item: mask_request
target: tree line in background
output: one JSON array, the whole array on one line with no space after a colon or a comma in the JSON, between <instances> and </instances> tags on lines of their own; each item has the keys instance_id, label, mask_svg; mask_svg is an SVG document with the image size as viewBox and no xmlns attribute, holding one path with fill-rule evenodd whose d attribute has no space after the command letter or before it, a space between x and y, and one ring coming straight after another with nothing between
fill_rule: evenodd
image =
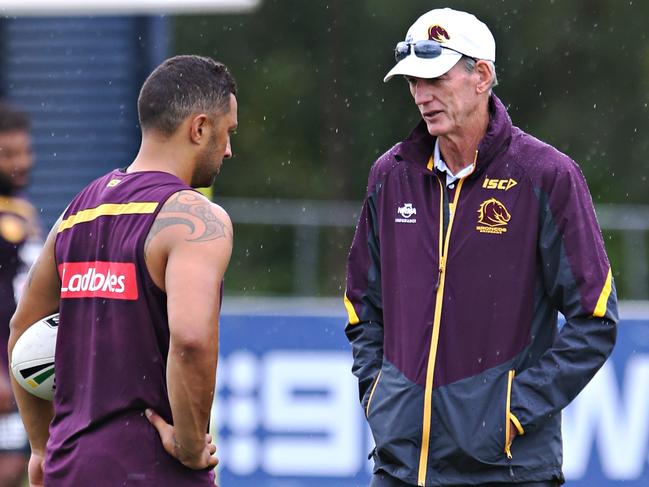
<instances>
[{"instance_id":1,"label":"tree line in background","mask_svg":"<svg viewBox=\"0 0 649 487\"><path fill-rule=\"evenodd\" d=\"M500 84L495 91L508 107L514 124L551 144L578 161L587 178L595 203L648 203L647 187L649 143L649 42L644 20L649 14L649 3L613 0L507 0L488 2L474 0L439 2L416 0L396 2L385 0L327 1L265 0L253 14L177 17L174 24L175 52L207 54L229 65L239 84L239 130L232 143L236 158L226 164L214 186L216 201L221 196L362 201L368 170L375 158L405 136L419 120L405 83L398 79L384 85L382 78L392 65L394 45L405 36L406 29L419 15L432 8L448 6L474 13L490 27L497 41L496 67ZM225 289L236 294L294 294L293 229L286 227L239 226L236 230L236 246ZM321 252L319 294L327 295L343 294L345 259L354 229L323 230L319 238ZM617 234L604 234L614 270L624 258ZM618 281L618 294L625 294Z\"/></svg>"}]
</instances>

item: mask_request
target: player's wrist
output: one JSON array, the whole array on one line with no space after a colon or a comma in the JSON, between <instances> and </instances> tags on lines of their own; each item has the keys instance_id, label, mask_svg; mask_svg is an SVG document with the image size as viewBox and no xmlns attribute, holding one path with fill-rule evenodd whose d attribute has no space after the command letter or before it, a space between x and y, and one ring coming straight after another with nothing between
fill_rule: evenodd
<instances>
[{"instance_id":1,"label":"player's wrist","mask_svg":"<svg viewBox=\"0 0 649 487\"><path fill-rule=\"evenodd\" d=\"M204 440L194 440L184 439L180 440L176 435L173 435L173 445L175 456L184 463L193 463L193 461L198 460L202 457L204 446Z\"/></svg>"},{"instance_id":2,"label":"player's wrist","mask_svg":"<svg viewBox=\"0 0 649 487\"><path fill-rule=\"evenodd\" d=\"M45 445L41 446L36 445L30 442L31 456L36 457L44 458L46 449Z\"/></svg>"}]
</instances>

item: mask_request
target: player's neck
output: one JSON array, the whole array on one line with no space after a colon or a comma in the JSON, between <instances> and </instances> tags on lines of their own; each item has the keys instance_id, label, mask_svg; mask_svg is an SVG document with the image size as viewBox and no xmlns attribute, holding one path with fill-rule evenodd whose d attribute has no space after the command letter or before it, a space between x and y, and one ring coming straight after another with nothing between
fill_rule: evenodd
<instances>
[{"instance_id":1,"label":"player's neck","mask_svg":"<svg viewBox=\"0 0 649 487\"><path fill-rule=\"evenodd\" d=\"M462 126L462 130L457 133L450 134L439 137L439 145L441 154L444 161L452 172L456 174L466 167L474 163L478 147L488 128L489 118L488 112L485 111L482 115L473 117L467 124Z\"/></svg>"},{"instance_id":2,"label":"player's neck","mask_svg":"<svg viewBox=\"0 0 649 487\"><path fill-rule=\"evenodd\" d=\"M127 169L127 172L160 171L173 174L189 185L191 178L191 165L189 160L191 157L182 149L182 145L178 143L171 138L164 140L149 136L143 138L140 148L137 155L131 164Z\"/></svg>"}]
</instances>

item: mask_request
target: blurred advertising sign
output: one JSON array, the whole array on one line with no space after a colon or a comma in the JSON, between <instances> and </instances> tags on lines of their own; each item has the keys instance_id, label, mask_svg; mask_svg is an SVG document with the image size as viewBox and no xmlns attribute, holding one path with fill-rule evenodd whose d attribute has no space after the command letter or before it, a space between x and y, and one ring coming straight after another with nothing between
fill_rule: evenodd
<instances>
[{"instance_id":1,"label":"blurred advertising sign","mask_svg":"<svg viewBox=\"0 0 649 487\"><path fill-rule=\"evenodd\" d=\"M260 5L261 0L120 0L52 0L1 0L0 5L0 16L40 16L55 15L59 16L80 15L133 15L156 14L203 13L239 13L253 10Z\"/></svg>"},{"instance_id":2,"label":"blurred advertising sign","mask_svg":"<svg viewBox=\"0 0 649 487\"><path fill-rule=\"evenodd\" d=\"M224 315L221 324L221 354L213 422L218 431L218 454L221 461L219 474L221 487L249 487L262 485L272 487L354 487L367 485L371 470L367 455L372 448L372 440L358 401L356 381L351 372L351 353L343 332L345 317L334 312L330 316ZM635 487L649 486L649 316L642 320L624 320L619 327L618 342L613 356L564 414L564 471L570 486L577 487L599 487L620 485Z\"/></svg>"},{"instance_id":3,"label":"blurred advertising sign","mask_svg":"<svg viewBox=\"0 0 649 487\"><path fill-rule=\"evenodd\" d=\"M619 485L639 487L649 485L649 317L641 320L622 320L619 325L617 343L611 358L564 413L563 419L564 459L564 473L573 486L600 486Z\"/></svg>"}]
</instances>

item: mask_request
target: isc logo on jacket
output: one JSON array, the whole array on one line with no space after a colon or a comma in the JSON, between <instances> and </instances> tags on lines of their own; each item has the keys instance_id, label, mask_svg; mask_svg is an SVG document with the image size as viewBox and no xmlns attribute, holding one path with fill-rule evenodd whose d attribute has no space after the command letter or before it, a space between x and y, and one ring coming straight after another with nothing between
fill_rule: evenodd
<instances>
[{"instance_id":1,"label":"isc logo on jacket","mask_svg":"<svg viewBox=\"0 0 649 487\"><path fill-rule=\"evenodd\" d=\"M482 187L486 189L491 189L502 190L506 191L519 183L511 178L507 179L493 179L485 178Z\"/></svg>"},{"instance_id":2,"label":"isc logo on jacket","mask_svg":"<svg viewBox=\"0 0 649 487\"><path fill-rule=\"evenodd\" d=\"M59 265L59 274L61 278L61 298L90 298L94 297L111 299L134 300L138 299L138 291L134 263L97 261L93 262L67 262Z\"/></svg>"}]
</instances>

